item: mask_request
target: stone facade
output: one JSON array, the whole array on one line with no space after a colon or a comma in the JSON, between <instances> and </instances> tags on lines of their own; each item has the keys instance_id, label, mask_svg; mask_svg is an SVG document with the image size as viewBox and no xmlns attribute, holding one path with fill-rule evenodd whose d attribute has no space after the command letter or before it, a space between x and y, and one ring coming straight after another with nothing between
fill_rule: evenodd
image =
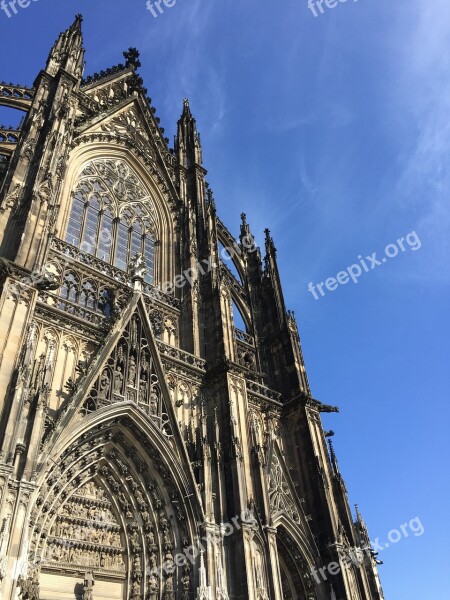
<instances>
[{"instance_id":1,"label":"stone facade","mask_svg":"<svg viewBox=\"0 0 450 600\"><path fill-rule=\"evenodd\" d=\"M59 37L32 88L0 84L0 103L27 112L20 130L1 130L0 281L0 595L4 600L227 599L271 600L382 599L374 556L362 517L353 520L332 446L328 449L319 413L338 410L314 399L309 388L295 317L285 308L273 240L267 230L263 259L243 214L239 239L235 239L217 216L213 194L206 181L200 141L187 99L184 103L174 146L171 150L138 74L139 56L134 48L124 53L125 63L85 79L81 16ZM240 312L247 331L234 326L233 307ZM231 271L223 259L222 246L234 256ZM339 564L336 575L320 576L333 561ZM362 560L345 560L359 549Z\"/></svg>"}]
</instances>

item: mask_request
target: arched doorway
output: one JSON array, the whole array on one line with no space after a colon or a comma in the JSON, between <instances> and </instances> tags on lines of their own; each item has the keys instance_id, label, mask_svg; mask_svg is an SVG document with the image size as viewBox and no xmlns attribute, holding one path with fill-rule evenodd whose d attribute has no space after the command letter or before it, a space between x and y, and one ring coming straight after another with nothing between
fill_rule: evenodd
<instances>
[{"instance_id":1,"label":"arched doorway","mask_svg":"<svg viewBox=\"0 0 450 600\"><path fill-rule=\"evenodd\" d=\"M188 561L173 563L174 555L193 543L195 522L201 515L194 516L194 508L182 499L190 493L188 478L181 475L181 462L156 426L152 432L141 430L144 417L134 406L106 408L87 418L83 423L92 425L66 448L47 472L31 513L28 543L28 578L24 584L38 578L40 589L40 600L132 600L165 598L174 600L177 589L183 590L183 599L195 589L192 565Z\"/></svg>"},{"instance_id":2,"label":"arched doorway","mask_svg":"<svg viewBox=\"0 0 450 600\"><path fill-rule=\"evenodd\" d=\"M316 594L314 589L314 585L308 564L297 544L283 527L279 527L277 535L277 546L280 569L280 573L282 588L282 594L283 600L316 600Z\"/></svg>"}]
</instances>

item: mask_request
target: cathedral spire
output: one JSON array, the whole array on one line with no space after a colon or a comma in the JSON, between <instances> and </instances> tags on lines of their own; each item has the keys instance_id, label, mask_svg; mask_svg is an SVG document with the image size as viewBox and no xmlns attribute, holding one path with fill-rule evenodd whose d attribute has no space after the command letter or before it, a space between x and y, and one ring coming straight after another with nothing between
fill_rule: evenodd
<instances>
[{"instance_id":1,"label":"cathedral spire","mask_svg":"<svg viewBox=\"0 0 450 600\"><path fill-rule=\"evenodd\" d=\"M189 100L186 97L183 102L183 108L181 116L178 122L178 128L175 143L175 148L181 164L187 168L191 167L195 164L202 165L202 151L200 137L199 133L197 132L196 121L191 112Z\"/></svg>"},{"instance_id":2,"label":"cathedral spire","mask_svg":"<svg viewBox=\"0 0 450 600\"><path fill-rule=\"evenodd\" d=\"M82 28L82 23L83 19L81 14L77 14L73 23L66 31L62 32L52 48L47 61L46 70L50 75L55 76L59 70L63 70L76 77L81 77L83 68L83 62L84 54Z\"/></svg>"},{"instance_id":3,"label":"cathedral spire","mask_svg":"<svg viewBox=\"0 0 450 600\"><path fill-rule=\"evenodd\" d=\"M286 322L286 310L278 268L277 261L277 252L269 229L265 229L265 248L266 252L265 259L265 273L270 282L270 287L272 288L278 319L280 326Z\"/></svg>"},{"instance_id":4,"label":"cathedral spire","mask_svg":"<svg viewBox=\"0 0 450 600\"><path fill-rule=\"evenodd\" d=\"M270 230L269 229L265 229L265 243L266 253L267 257L271 257L275 258L276 256L276 250L273 239L270 234Z\"/></svg>"},{"instance_id":5,"label":"cathedral spire","mask_svg":"<svg viewBox=\"0 0 450 600\"><path fill-rule=\"evenodd\" d=\"M245 213L241 213L240 241L244 248L249 249L255 247L254 237L247 222L247 217Z\"/></svg>"},{"instance_id":6,"label":"cathedral spire","mask_svg":"<svg viewBox=\"0 0 450 600\"><path fill-rule=\"evenodd\" d=\"M197 590L197 595L196 600L211 600L211 588L207 584L207 577L206 570L203 557L204 551L202 548L200 551L200 557L199 580L199 586Z\"/></svg>"},{"instance_id":7,"label":"cathedral spire","mask_svg":"<svg viewBox=\"0 0 450 600\"><path fill-rule=\"evenodd\" d=\"M331 439L328 440L329 447L331 466L332 464L333 473L336 477L340 475L338 463L333 444Z\"/></svg>"},{"instance_id":8,"label":"cathedral spire","mask_svg":"<svg viewBox=\"0 0 450 600\"><path fill-rule=\"evenodd\" d=\"M140 55L139 51L135 47L131 47L126 51L122 53L126 61L126 66L127 68L131 67L133 70L137 70L141 65L141 63L139 59Z\"/></svg>"}]
</instances>

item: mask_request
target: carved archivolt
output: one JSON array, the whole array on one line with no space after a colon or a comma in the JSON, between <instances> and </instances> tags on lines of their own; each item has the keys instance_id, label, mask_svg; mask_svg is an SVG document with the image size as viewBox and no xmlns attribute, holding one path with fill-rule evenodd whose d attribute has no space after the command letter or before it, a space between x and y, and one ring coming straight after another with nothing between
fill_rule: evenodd
<instances>
[{"instance_id":1,"label":"carved archivolt","mask_svg":"<svg viewBox=\"0 0 450 600\"><path fill-rule=\"evenodd\" d=\"M30 579L37 569L45 573L54 573L69 578L68 589L71 585L70 578L82 579L85 573L91 573L93 578L125 583L129 599L148 597L165 590L186 589L189 568L179 562L159 577L157 570L192 543L192 524L188 523L187 514L179 491L160 454L128 417L100 425L83 435L69 447L47 473L31 512L30 523L27 573Z\"/></svg>"}]
</instances>

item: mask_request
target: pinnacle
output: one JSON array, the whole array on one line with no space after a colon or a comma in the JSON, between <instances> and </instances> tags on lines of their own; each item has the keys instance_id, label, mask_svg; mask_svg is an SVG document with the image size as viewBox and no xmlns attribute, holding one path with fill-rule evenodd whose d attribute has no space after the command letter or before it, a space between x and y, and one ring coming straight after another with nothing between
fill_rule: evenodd
<instances>
[{"instance_id":1,"label":"pinnacle","mask_svg":"<svg viewBox=\"0 0 450 600\"><path fill-rule=\"evenodd\" d=\"M82 14L77 14L74 21L70 27L69 30L73 32L77 31L81 33L83 18Z\"/></svg>"},{"instance_id":2,"label":"pinnacle","mask_svg":"<svg viewBox=\"0 0 450 600\"><path fill-rule=\"evenodd\" d=\"M188 98L184 98L183 103L183 107L182 118L185 117L190 119L191 117L192 119L192 113L191 113L189 100Z\"/></svg>"},{"instance_id":3,"label":"pinnacle","mask_svg":"<svg viewBox=\"0 0 450 600\"><path fill-rule=\"evenodd\" d=\"M126 65L127 67L131 67L135 70L139 68L141 65L141 63L139 59L140 55L139 51L135 48L134 47L130 47L127 51L123 52L123 55L126 60Z\"/></svg>"}]
</instances>

